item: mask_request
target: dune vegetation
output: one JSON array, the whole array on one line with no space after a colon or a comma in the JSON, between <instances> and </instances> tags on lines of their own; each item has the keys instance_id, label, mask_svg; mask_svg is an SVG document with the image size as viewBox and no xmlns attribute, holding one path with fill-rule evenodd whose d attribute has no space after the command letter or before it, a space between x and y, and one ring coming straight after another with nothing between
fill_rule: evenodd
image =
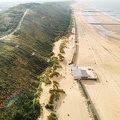
<instances>
[{"instance_id":1,"label":"dune vegetation","mask_svg":"<svg viewBox=\"0 0 120 120\"><path fill-rule=\"evenodd\" d=\"M22 4L18 6L11 8L8 10L0 13L0 36L2 37L9 34L15 29L26 9L29 10L21 24L20 28L12 35L7 38L0 41L0 120L36 120L40 114L41 108L38 98L39 94L42 92L40 75L48 68L52 66L56 69L61 66L54 63L54 58L50 59L53 55L52 51L53 47L53 43L61 37L69 32L68 28L69 28L71 17L71 11L68 3L64 2L58 3L48 3L42 4L32 3ZM50 76L52 77L58 74L54 70ZM45 79L46 84L51 84L51 81L49 79ZM12 105L10 103L12 99Z\"/></svg>"}]
</instances>

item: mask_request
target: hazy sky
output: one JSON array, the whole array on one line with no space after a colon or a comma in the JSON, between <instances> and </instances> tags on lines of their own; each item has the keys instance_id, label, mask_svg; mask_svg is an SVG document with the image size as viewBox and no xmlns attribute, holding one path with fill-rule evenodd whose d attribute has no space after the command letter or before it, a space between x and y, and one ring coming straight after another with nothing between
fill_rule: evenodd
<instances>
[{"instance_id":1,"label":"hazy sky","mask_svg":"<svg viewBox=\"0 0 120 120\"><path fill-rule=\"evenodd\" d=\"M62 0L0 0L0 3L7 2L35 2L48 1L64 1Z\"/></svg>"},{"instance_id":2,"label":"hazy sky","mask_svg":"<svg viewBox=\"0 0 120 120\"><path fill-rule=\"evenodd\" d=\"M1 0L0 0L1 4L3 2L29 2L30 1L30 2L35 0ZM38 0L36 0L36 1L37 1Z\"/></svg>"},{"instance_id":3,"label":"hazy sky","mask_svg":"<svg viewBox=\"0 0 120 120\"><path fill-rule=\"evenodd\" d=\"M66 1L64 0L0 0L0 3L5 2L40 2L43 1L41 2L48 1ZM75 0L78 1L83 1L94 2L98 2L99 1L100 2L111 1L115 2L113 1L120 1L118 0ZM67 1L69 0L65 0Z\"/></svg>"},{"instance_id":4,"label":"hazy sky","mask_svg":"<svg viewBox=\"0 0 120 120\"><path fill-rule=\"evenodd\" d=\"M109 2L120 1L120 0L76 0L78 1L82 1L95 2Z\"/></svg>"}]
</instances>

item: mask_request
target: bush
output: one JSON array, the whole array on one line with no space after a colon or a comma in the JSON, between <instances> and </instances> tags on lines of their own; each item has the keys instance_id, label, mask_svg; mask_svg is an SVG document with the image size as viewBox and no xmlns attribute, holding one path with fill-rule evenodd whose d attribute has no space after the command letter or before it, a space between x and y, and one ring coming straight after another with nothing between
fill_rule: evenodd
<instances>
[{"instance_id":1,"label":"bush","mask_svg":"<svg viewBox=\"0 0 120 120\"><path fill-rule=\"evenodd\" d=\"M55 70L58 68L62 68L62 66L58 64L54 64L53 67L54 71Z\"/></svg>"},{"instance_id":2,"label":"bush","mask_svg":"<svg viewBox=\"0 0 120 120\"><path fill-rule=\"evenodd\" d=\"M46 104L45 107L47 109L53 110L54 109L54 105L52 104Z\"/></svg>"},{"instance_id":3,"label":"bush","mask_svg":"<svg viewBox=\"0 0 120 120\"><path fill-rule=\"evenodd\" d=\"M60 62L61 61L65 60L64 59L64 55L63 57L62 54L58 54Z\"/></svg>"},{"instance_id":4,"label":"bush","mask_svg":"<svg viewBox=\"0 0 120 120\"><path fill-rule=\"evenodd\" d=\"M46 78L45 83L45 85L47 85L51 84L51 80L50 82L49 78Z\"/></svg>"},{"instance_id":5,"label":"bush","mask_svg":"<svg viewBox=\"0 0 120 120\"><path fill-rule=\"evenodd\" d=\"M59 83L57 81L53 81L53 84L59 85Z\"/></svg>"},{"instance_id":6,"label":"bush","mask_svg":"<svg viewBox=\"0 0 120 120\"><path fill-rule=\"evenodd\" d=\"M55 76L58 77L59 75L59 73L55 71L53 71L50 75L51 78Z\"/></svg>"},{"instance_id":7,"label":"bush","mask_svg":"<svg viewBox=\"0 0 120 120\"><path fill-rule=\"evenodd\" d=\"M63 48L60 48L60 53L63 53L64 55L65 52Z\"/></svg>"},{"instance_id":8,"label":"bush","mask_svg":"<svg viewBox=\"0 0 120 120\"><path fill-rule=\"evenodd\" d=\"M49 104L53 104L54 102L54 96L55 95L51 94L49 100Z\"/></svg>"},{"instance_id":9,"label":"bush","mask_svg":"<svg viewBox=\"0 0 120 120\"><path fill-rule=\"evenodd\" d=\"M52 56L51 58L51 62L53 62L55 64L59 64L58 57Z\"/></svg>"},{"instance_id":10,"label":"bush","mask_svg":"<svg viewBox=\"0 0 120 120\"><path fill-rule=\"evenodd\" d=\"M56 91L64 94L65 94L65 91L63 89L59 89Z\"/></svg>"},{"instance_id":11,"label":"bush","mask_svg":"<svg viewBox=\"0 0 120 120\"><path fill-rule=\"evenodd\" d=\"M45 83L45 85L51 84L51 82L49 78L49 73L45 71L45 74L42 74L41 79L41 81ZM46 74L47 74L47 75L46 76Z\"/></svg>"},{"instance_id":12,"label":"bush","mask_svg":"<svg viewBox=\"0 0 120 120\"><path fill-rule=\"evenodd\" d=\"M51 113L47 118L49 119L47 120L58 120L58 118L56 114L55 113Z\"/></svg>"},{"instance_id":13,"label":"bush","mask_svg":"<svg viewBox=\"0 0 120 120\"><path fill-rule=\"evenodd\" d=\"M60 53L65 53L64 49L68 47L66 47L67 40L66 40L62 41L62 43L60 45L60 49L59 47Z\"/></svg>"},{"instance_id":14,"label":"bush","mask_svg":"<svg viewBox=\"0 0 120 120\"><path fill-rule=\"evenodd\" d=\"M49 91L51 95L50 98L49 103L54 103L54 99L56 102L58 100L60 96L59 92L55 89L52 89Z\"/></svg>"}]
</instances>

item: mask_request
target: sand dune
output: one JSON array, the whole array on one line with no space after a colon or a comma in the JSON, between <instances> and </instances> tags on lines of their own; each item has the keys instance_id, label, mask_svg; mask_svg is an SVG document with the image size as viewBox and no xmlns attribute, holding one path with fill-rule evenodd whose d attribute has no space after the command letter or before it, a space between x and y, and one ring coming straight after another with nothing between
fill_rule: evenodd
<instances>
[{"instance_id":1,"label":"sand dune","mask_svg":"<svg viewBox=\"0 0 120 120\"><path fill-rule=\"evenodd\" d=\"M63 54L65 58L66 59L62 62L60 62L62 68L57 70L60 74L60 76L58 77L54 77L53 76L52 81L56 81L59 82L59 87L65 91L65 95L61 95L59 101L55 102L55 110L59 120L91 120L91 118L88 111L85 97L83 95L81 92L79 85L73 78L72 74L71 73L71 69L68 63L73 60L72 59L73 55L76 49L75 46L75 36L73 35L71 35L69 39L69 43L67 43L67 47L65 50L65 54ZM40 102L43 108L43 110L42 114L39 119L40 120L47 120L47 117L51 112L44 107L47 102L48 102L49 98L49 92L50 86L45 86L43 83L42 85L43 91L41 96L40 98ZM55 43L55 48L54 46L53 52L54 52L56 57L58 57L59 52L60 54L59 47L62 41L61 39ZM75 31L73 27L73 32Z\"/></svg>"},{"instance_id":2,"label":"sand dune","mask_svg":"<svg viewBox=\"0 0 120 120\"><path fill-rule=\"evenodd\" d=\"M60 120L91 120L89 113L88 113L86 101L80 90L79 85L73 78L72 74L71 73L71 69L69 65L68 66L68 62L72 60L73 55L75 51L75 46L74 48L75 42L75 37L73 34L69 39L69 43L67 44L67 48L65 50L65 56L64 54L65 59L65 63L61 63L63 69L58 71L60 72L58 73L63 74L61 75L65 77L59 80L58 78L53 79L59 81L60 86L66 93L66 95L62 96L61 97L58 103L55 104L57 104L57 108L56 109L59 119ZM56 56L59 52L59 46L61 42L59 41L55 43L55 45L54 52Z\"/></svg>"}]
</instances>

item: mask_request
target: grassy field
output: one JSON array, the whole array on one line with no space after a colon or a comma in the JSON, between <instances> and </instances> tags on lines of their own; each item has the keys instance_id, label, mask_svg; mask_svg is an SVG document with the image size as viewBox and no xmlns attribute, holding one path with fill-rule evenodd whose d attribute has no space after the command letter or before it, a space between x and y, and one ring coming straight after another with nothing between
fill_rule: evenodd
<instances>
[{"instance_id":1,"label":"grassy field","mask_svg":"<svg viewBox=\"0 0 120 120\"><path fill-rule=\"evenodd\" d=\"M20 120L28 119L29 120L36 120L36 119L40 113L40 106L35 96L36 89L38 88L40 83L39 76L47 67L52 65L53 63L48 61L52 53L53 43L57 40L62 36L66 34L70 23L71 15L71 11L67 3L50 3L40 4L34 3L28 4L24 4L11 8L7 11L0 13L0 36L2 36L12 32L19 22L25 10L29 9L28 13L25 17L19 30L18 30L11 36L8 39L0 41L0 110L1 108L0 117L1 120L17 120L22 116ZM19 96L18 100L10 108L6 107L8 102L11 98L17 96ZM6 110L3 113L2 110Z\"/></svg>"}]
</instances>

